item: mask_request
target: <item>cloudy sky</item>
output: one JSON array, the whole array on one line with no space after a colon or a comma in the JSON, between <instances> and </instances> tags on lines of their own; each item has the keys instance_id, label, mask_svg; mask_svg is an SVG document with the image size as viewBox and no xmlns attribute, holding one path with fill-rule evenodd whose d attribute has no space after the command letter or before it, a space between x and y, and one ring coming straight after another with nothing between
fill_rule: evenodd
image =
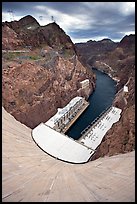
<instances>
[{"instance_id":1,"label":"cloudy sky","mask_svg":"<svg viewBox=\"0 0 137 204\"><path fill-rule=\"evenodd\" d=\"M125 35L134 34L135 32L135 2L2 2L2 22L7 21L18 20L27 15L31 15L42 25L46 25L54 20L71 38L74 43L79 42L85 42L89 40L100 40L104 38L109 38L114 41L120 41Z\"/></svg>"}]
</instances>

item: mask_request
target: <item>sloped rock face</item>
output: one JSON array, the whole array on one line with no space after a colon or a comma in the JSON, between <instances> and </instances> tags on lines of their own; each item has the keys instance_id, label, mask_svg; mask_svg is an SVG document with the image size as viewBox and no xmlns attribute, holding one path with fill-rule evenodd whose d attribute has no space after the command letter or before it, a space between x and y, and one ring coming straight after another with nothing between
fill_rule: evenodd
<instances>
[{"instance_id":1,"label":"sloped rock face","mask_svg":"<svg viewBox=\"0 0 137 204\"><path fill-rule=\"evenodd\" d=\"M117 47L117 43L114 42L109 39L104 39L100 41L94 41L90 40L85 43L77 43L75 44L77 53L80 61L81 61L82 64L88 66L88 65L92 65L92 64L96 59L96 58L101 56L103 58L104 55L112 51Z\"/></svg>"},{"instance_id":2,"label":"sloped rock face","mask_svg":"<svg viewBox=\"0 0 137 204\"><path fill-rule=\"evenodd\" d=\"M130 53L136 54L135 53L135 35L133 34L129 35L128 37L128 35L124 36L122 40L120 42L118 46L119 47L123 48L124 52L125 50L127 54Z\"/></svg>"},{"instance_id":3,"label":"sloped rock face","mask_svg":"<svg viewBox=\"0 0 137 204\"><path fill-rule=\"evenodd\" d=\"M75 51L75 47L70 38L56 23L52 23L45 26L40 26L39 23L31 16L29 15L17 21L3 23L2 44L4 49L13 50L24 49L27 45L31 46L31 51L28 53L21 53L17 55L17 53L3 53L3 69L2 76L3 74L2 87L3 105L7 111L11 113L16 119L30 127L33 128L41 122L45 122L57 112L57 108L65 106L72 98L79 95L88 98L94 89L95 87L95 77L93 73L84 67L82 65L77 58ZM80 82L87 78L90 80L90 84L89 89L85 91L80 89Z\"/></svg>"},{"instance_id":4,"label":"sloped rock face","mask_svg":"<svg viewBox=\"0 0 137 204\"><path fill-rule=\"evenodd\" d=\"M30 39L32 34L33 36L33 31L40 26L39 23L31 16L29 15L25 17L19 20L20 21L4 22L2 24L2 47L3 49L12 50L23 48L25 48L27 45L25 40L28 39L27 35L30 35ZM9 43L5 43L5 38L6 40Z\"/></svg>"},{"instance_id":5,"label":"sloped rock face","mask_svg":"<svg viewBox=\"0 0 137 204\"><path fill-rule=\"evenodd\" d=\"M18 38L18 34L11 28L7 27L9 26L4 25L3 27L2 25L2 49L4 50L8 50L6 49L10 50L18 48L23 46L24 43L22 42L24 41Z\"/></svg>"},{"instance_id":6,"label":"sloped rock face","mask_svg":"<svg viewBox=\"0 0 137 204\"><path fill-rule=\"evenodd\" d=\"M36 20L36 19L29 15L26 16L22 18L18 21L7 22L7 21L2 23L3 27L5 25L9 27L15 31L16 32L20 34L21 32L19 31L25 31L34 30L39 27L41 26L39 24Z\"/></svg>"},{"instance_id":7,"label":"sloped rock face","mask_svg":"<svg viewBox=\"0 0 137 204\"><path fill-rule=\"evenodd\" d=\"M118 107L122 109L122 115L120 121L111 128L106 135L103 140L101 144L98 148L95 155L93 156L92 160L96 159L101 156L108 155L110 156L119 153L123 153L134 150L135 146L135 35L130 35L124 37L117 45L115 49L113 49L106 53L105 52L101 53L98 49L98 52L94 54L89 58L85 56L87 62L91 67L95 67L100 70L105 72L114 78L120 80L117 84L117 90L120 92L116 96L113 105ZM129 92L125 95L121 89L126 83L128 87ZM89 49L94 50L92 43ZM80 49L76 46L80 53ZM83 58L78 58L81 60Z\"/></svg>"},{"instance_id":8,"label":"sloped rock face","mask_svg":"<svg viewBox=\"0 0 137 204\"><path fill-rule=\"evenodd\" d=\"M59 58L56 61L56 65L51 70L48 68L41 65L37 65L33 62L26 62L22 64L14 63L8 65L3 68L3 88L2 86L3 94L2 92L3 98L3 105L8 112L15 116L15 118L33 129L36 126L41 122L46 122L50 117L56 113L58 107L62 107L66 105L72 98L76 96L81 95L79 89L79 83L86 78L90 78L90 87L88 95L93 92L94 86L94 82L93 84L94 79L90 72L89 74L81 64L78 60L75 69L71 62L65 59Z\"/></svg>"},{"instance_id":9,"label":"sloped rock face","mask_svg":"<svg viewBox=\"0 0 137 204\"><path fill-rule=\"evenodd\" d=\"M32 128L36 127L41 122L45 122L57 112L57 108L65 106L74 96L82 96L86 98L91 94L95 87L95 77L91 70L86 69L79 61L75 52L74 45L71 40L59 26L55 23L42 27L37 24L35 20L28 16L28 17L17 22L7 23L6 27L16 33L17 39L22 42L26 46L28 41L33 50L28 53L22 53L17 56L15 55L10 59L7 57L8 53L3 56L3 70L2 91L3 105L7 111L11 113L15 118L24 124ZM83 80L88 78L90 81L90 85L87 91L81 90L80 83ZM3 39L6 38L6 33L3 31ZM33 24L33 31L26 29L32 27ZM15 49L14 44L10 49ZM38 60L34 59L38 57ZM31 37L29 36L33 33ZM6 46L3 41L4 46Z\"/></svg>"}]
</instances>

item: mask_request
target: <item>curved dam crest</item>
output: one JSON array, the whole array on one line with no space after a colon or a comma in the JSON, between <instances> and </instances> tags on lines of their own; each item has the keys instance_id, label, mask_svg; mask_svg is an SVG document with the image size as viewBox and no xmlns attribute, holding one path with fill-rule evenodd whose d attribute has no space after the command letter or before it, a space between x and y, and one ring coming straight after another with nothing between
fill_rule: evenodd
<instances>
[{"instance_id":1,"label":"curved dam crest","mask_svg":"<svg viewBox=\"0 0 137 204\"><path fill-rule=\"evenodd\" d=\"M91 95L89 98L88 103L89 101L89 105L88 107L84 112L78 119L71 127L66 133L67 135L68 136L76 140L80 138L81 136L81 132L97 118L103 112L111 105L114 99L116 92L116 86L117 82L115 81L109 76L107 74L100 71L94 68L93 69L94 73L95 71L96 77L96 86L95 90Z\"/></svg>"},{"instance_id":2,"label":"curved dam crest","mask_svg":"<svg viewBox=\"0 0 137 204\"><path fill-rule=\"evenodd\" d=\"M116 155L111 157L105 157L80 165L69 164L53 158L39 149L33 141L31 135L31 129L27 127L19 122L2 108L2 202L73 202L135 202L135 151L129 153Z\"/></svg>"}]
</instances>

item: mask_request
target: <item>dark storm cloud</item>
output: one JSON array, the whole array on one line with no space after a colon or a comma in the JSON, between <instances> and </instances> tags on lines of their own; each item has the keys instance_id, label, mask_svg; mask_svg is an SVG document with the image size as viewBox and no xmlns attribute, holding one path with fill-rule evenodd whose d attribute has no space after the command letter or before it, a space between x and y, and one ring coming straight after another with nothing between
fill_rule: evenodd
<instances>
[{"instance_id":1,"label":"dark storm cloud","mask_svg":"<svg viewBox=\"0 0 137 204\"><path fill-rule=\"evenodd\" d=\"M44 4L46 5L44 6L49 6L47 7L52 8L59 11L63 13L66 13L71 15L72 13L76 13L76 8L77 10L77 11L81 11L82 7L81 8L81 3L77 2L54 2L54 5L53 2L48 2Z\"/></svg>"},{"instance_id":2,"label":"dark storm cloud","mask_svg":"<svg viewBox=\"0 0 137 204\"><path fill-rule=\"evenodd\" d=\"M4 2L3 1L2 6L3 11L11 10L18 13L18 12L23 13L27 12L25 11L30 11L30 12L35 14L36 9L35 6L45 6L45 7L54 9L59 11L63 13L72 14L70 13L75 13L76 11L75 9L81 10L81 4L77 2Z\"/></svg>"},{"instance_id":3,"label":"dark storm cloud","mask_svg":"<svg viewBox=\"0 0 137 204\"><path fill-rule=\"evenodd\" d=\"M22 17L28 14L34 16L38 20L39 15L42 15L45 21L42 23L47 23L46 19L50 19L53 14L57 22L71 38L75 39L79 39L96 38L107 37L113 40L117 39L121 40L122 37L127 33L134 32L135 28L135 19L134 2L3 2L2 5L3 16L6 17L6 12L11 9L14 13L14 16Z\"/></svg>"},{"instance_id":4,"label":"dark storm cloud","mask_svg":"<svg viewBox=\"0 0 137 204\"><path fill-rule=\"evenodd\" d=\"M17 12L23 12L24 13L26 9L30 9L32 2L2 2L2 10L5 12L9 10L11 10Z\"/></svg>"}]
</instances>

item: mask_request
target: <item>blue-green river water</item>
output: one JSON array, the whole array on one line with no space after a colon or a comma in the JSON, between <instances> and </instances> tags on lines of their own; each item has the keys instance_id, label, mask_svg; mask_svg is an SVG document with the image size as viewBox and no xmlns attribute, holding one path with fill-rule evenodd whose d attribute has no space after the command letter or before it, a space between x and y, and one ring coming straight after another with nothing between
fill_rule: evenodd
<instances>
[{"instance_id":1,"label":"blue-green river water","mask_svg":"<svg viewBox=\"0 0 137 204\"><path fill-rule=\"evenodd\" d=\"M75 139L79 139L81 136L81 132L97 118L104 110L110 106L111 106L113 100L116 93L116 82L106 74L98 70L94 69L93 70L95 73L97 78L96 81L96 86L95 90L91 95L88 100L90 104L88 107L75 123L72 126L66 133L69 137L71 137Z\"/></svg>"}]
</instances>

